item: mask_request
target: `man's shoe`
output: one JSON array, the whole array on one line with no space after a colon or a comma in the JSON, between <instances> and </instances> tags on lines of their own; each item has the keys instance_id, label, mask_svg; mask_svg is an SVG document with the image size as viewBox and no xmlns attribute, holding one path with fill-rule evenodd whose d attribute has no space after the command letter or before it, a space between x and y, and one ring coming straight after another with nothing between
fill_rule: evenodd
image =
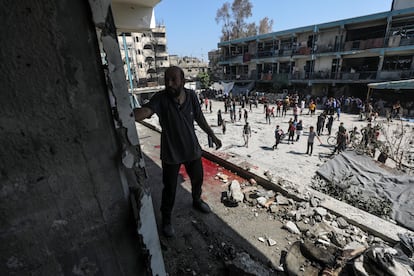
<instances>
[{"instance_id":1,"label":"man's shoe","mask_svg":"<svg viewBox=\"0 0 414 276\"><path fill-rule=\"evenodd\" d=\"M193 201L193 208L201 212L206 213L210 213L211 211L211 209L208 204L203 201L203 200L200 199L198 200Z\"/></svg>"},{"instance_id":2,"label":"man's shoe","mask_svg":"<svg viewBox=\"0 0 414 276\"><path fill-rule=\"evenodd\" d=\"M169 237L174 237L175 235L175 231L171 223L167 223L169 224L163 224L162 227L162 231L164 236Z\"/></svg>"}]
</instances>

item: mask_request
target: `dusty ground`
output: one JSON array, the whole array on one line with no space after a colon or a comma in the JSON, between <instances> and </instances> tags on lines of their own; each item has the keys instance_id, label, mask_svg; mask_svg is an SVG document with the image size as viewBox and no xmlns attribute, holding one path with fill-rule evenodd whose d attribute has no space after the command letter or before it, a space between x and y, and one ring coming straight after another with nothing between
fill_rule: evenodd
<instances>
[{"instance_id":1,"label":"dusty ground","mask_svg":"<svg viewBox=\"0 0 414 276\"><path fill-rule=\"evenodd\" d=\"M177 234L175 238L169 239L160 235L161 242L166 268L170 275L228 275L228 269L225 263L235 258L238 253L248 252L250 256L261 263L265 268L269 268L271 263L278 266L282 250L288 247L289 243L298 239L281 228L282 223L269 216L264 209L247 207L243 204L234 208L226 208L221 201L221 192L227 190L227 186L215 178L216 172L223 172L229 175L231 179L238 179L242 181L240 177L209 163L208 167L205 172L205 182L203 188L203 199L208 202L213 209L213 213L206 215L193 210L191 204L190 184L184 170L182 173L181 184L178 189L173 217L173 222ZM161 170L159 161L159 137L157 133L139 124L138 126L142 148L146 156L145 162L151 186L154 206L158 225L160 225L160 216L159 212L161 189ZM271 237L279 242L273 248L258 240L259 237Z\"/></svg>"},{"instance_id":2,"label":"dusty ground","mask_svg":"<svg viewBox=\"0 0 414 276\"><path fill-rule=\"evenodd\" d=\"M277 268L285 251L289 249L292 243L302 238L281 228L286 219L277 213L270 213L266 209L242 203L234 208L224 206L220 200L222 192L228 190L228 185L216 179L215 175L219 172L227 173L230 179L236 179L240 182L246 181L216 165L204 162L205 178L203 197L213 209L213 214L201 214L191 208L190 184L184 171L182 171L182 182L178 189L173 219L177 234L176 238L168 239L160 236L166 268L170 275L229 275L236 270L234 265L240 253L247 252L252 259L257 262L256 275L277 274ZM273 118L270 125L266 124L263 112L263 104L249 113L249 122L251 122L253 134L248 148L244 147L241 132L243 121L227 124L227 132L223 135L217 124L217 109L224 109L221 102L213 102L213 113L205 112L206 118L223 143L223 148L217 151L207 148L207 137L197 129L200 142L203 148L238 164L244 164L253 172L263 176L264 171L270 171L274 174L292 182L297 190L305 191L309 186L317 168L327 160L320 158L320 153L330 153L332 148L326 145L327 132L321 137L322 145L316 142L313 156L305 155L308 126L316 124L316 116L312 117L305 115L299 118L304 122L304 134L299 141L292 144L282 143L275 152L270 149L274 142L273 131L276 124L280 125L283 129L287 129L287 122L291 116ZM160 221L159 212L161 189L161 172L159 156L159 134L137 123L138 131L143 151L146 156L146 165L151 186L154 205L158 226ZM347 128L360 127L367 123L359 121L356 115L342 114L341 119ZM148 122L154 125L159 125L154 115ZM269 238L276 241L276 245L270 246L268 242ZM335 121L333 128L335 132L338 127L339 122ZM229 122L229 114L223 114L225 119Z\"/></svg>"}]
</instances>

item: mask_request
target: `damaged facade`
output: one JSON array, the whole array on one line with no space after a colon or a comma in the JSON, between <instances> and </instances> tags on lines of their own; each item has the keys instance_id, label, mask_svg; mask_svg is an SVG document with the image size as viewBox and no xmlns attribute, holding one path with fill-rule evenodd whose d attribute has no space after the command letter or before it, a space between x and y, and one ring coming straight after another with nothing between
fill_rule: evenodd
<instances>
[{"instance_id":1,"label":"damaged facade","mask_svg":"<svg viewBox=\"0 0 414 276\"><path fill-rule=\"evenodd\" d=\"M406 1L395 1L391 11L337 21L286 30L228 41L217 43L221 52L222 80L255 81L257 90L264 91L271 91L278 88L290 86L307 91L317 96L365 95L367 83L413 78L414 72L414 22L413 18L414 10L412 2Z\"/></svg>"},{"instance_id":2,"label":"damaged facade","mask_svg":"<svg viewBox=\"0 0 414 276\"><path fill-rule=\"evenodd\" d=\"M124 67L128 82L131 77L133 88L142 87L151 87L164 84L164 71L170 66L167 49L166 27L159 25L149 31L143 32L131 32L121 33L118 37L122 59L125 65ZM129 49L126 53L125 49Z\"/></svg>"}]
</instances>

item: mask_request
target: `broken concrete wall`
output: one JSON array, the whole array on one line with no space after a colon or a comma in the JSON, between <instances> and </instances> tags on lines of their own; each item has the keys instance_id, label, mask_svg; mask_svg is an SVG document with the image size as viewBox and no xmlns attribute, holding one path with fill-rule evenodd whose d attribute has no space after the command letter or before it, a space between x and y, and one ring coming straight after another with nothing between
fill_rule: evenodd
<instances>
[{"instance_id":1,"label":"broken concrete wall","mask_svg":"<svg viewBox=\"0 0 414 276\"><path fill-rule=\"evenodd\" d=\"M4 41L0 50L1 87L0 100L0 215L0 275L16 274L53 275L63 274L90 275L145 275L150 273L148 251L139 242L145 239L138 237L128 191L135 174L122 166L122 155L125 145L120 130L115 128L113 113L122 114L128 111L112 109L108 97L108 90L99 50L96 32L88 2L79 0L65 1L15 1L8 0L0 2L0 32ZM138 190L137 209L140 213L140 197L148 199L147 192ZM106 1L92 1L104 8ZM146 215L151 216L153 210L146 210ZM121 80L112 79L114 85Z\"/></svg>"}]
</instances>

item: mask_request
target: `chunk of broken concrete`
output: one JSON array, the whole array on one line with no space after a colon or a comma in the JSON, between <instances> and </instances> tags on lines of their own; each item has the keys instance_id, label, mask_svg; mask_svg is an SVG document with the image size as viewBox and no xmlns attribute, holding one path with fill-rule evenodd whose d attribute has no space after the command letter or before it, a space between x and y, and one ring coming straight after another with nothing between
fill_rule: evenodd
<instances>
[{"instance_id":1,"label":"chunk of broken concrete","mask_svg":"<svg viewBox=\"0 0 414 276\"><path fill-rule=\"evenodd\" d=\"M267 239L269 246L273 246L276 245L276 241L270 238L268 238L268 241Z\"/></svg>"},{"instance_id":2,"label":"chunk of broken concrete","mask_svg":"<svg viewBox=\"0 0 414 276\"><path fill-rule=\"evenodd\" d=\"M286 222L283 226L283 228L288 230L290 232L295 234L299 234L300 236L301 232L300 231L294 222L290 221Z\"/></svg>"},{"instance_id":3,"label":"chunk of broken concrete","mask_svg":"<svg viewBox=\"0 0 414 276\"><path fill-rule=\"evenodd\" d=\"M342 217L338 217L336 221L337 223L339 228L343 229L348 227L349 225L349 223Z\"/></svg>"},{"instance_id":4,"label":"chunk of broken concrete","mask_svg":"<svg viewBox=\"0 0 414 276\"><path fill-rule=\"evenodd\" d=\"M229 190L230 188L230 197L236 201L238 202L242 202L244 198L244 194L241 192L241 188L239 183L237 180L233 180L230 185Z\"/></svg>"},{"instance_id":5,"label":"chunk of broken concrete","mask_svg":"<svg viewBox=\"0 0 414 276\"><path fill-rule=\"evenodd\" d=\"M267 201L268 200L264 197L259 197L256 199L259 205L264 206L265 206L265 205Z\"/></svg>"},{"instance_id":6,"label":"chunk of broken concrete","mask_svg":"<svg viewBox=\"0 0 414 276\"><path fill-rule=\"evenodd\" d=\"M277 195L276 198L276 202L280 205L289 205L289 201L288 198L285 197L281 195Z\"/></svg>"},{"instance_id":7,"label":"chunk of broken concrete","mask_svg":"<svg viewBox=\"0 0 414 276\"><path fill-rule=\"evenodd\" d=\"M321 207L318 207L314 209L315 213L323 217L327 214L327 210L325 208Z\"/></svg>"}]
</instances>

